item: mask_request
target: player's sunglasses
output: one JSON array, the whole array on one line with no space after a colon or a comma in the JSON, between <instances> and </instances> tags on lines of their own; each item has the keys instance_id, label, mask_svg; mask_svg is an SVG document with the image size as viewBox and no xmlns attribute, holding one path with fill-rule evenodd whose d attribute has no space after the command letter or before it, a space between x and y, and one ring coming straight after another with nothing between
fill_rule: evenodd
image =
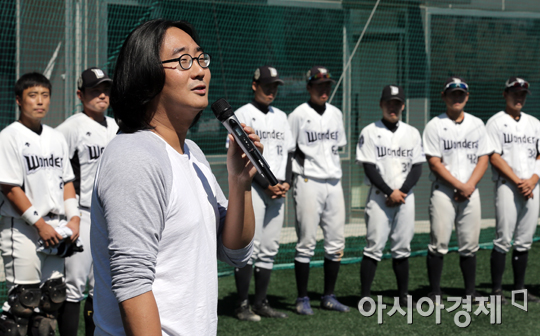
<instances>
[{"instance_id":1,"label":"player's sunglasses","mask_svg":"<svg viewBox=\"0 0 540 336\"><path fill-rule=\"evenodd\" d=\"M184 54L177 58L164 61L162 61L162 64L176 62L178 62L181 68L185 70L189 70L192 67L194 58L202 68L208 68L211 59L209 54L205 53L203 53L196 57L192 57L192 56L188 54Z\"/></svg>"},{"instance_id":2,"label":"player's sunglasses","mask_svg":"<svg viewBox=\"0 0 540 336\"><path fill-rule=\"evenodd\" d=\"M530 84L526 81L516 81L509 83L507 81L506 85L506 88L520 88L529 89Z\"/></svg>"},{"instance_id":3,"label":"player's sunglasses","mask_svg":"<svg viewBox=\"0 0 540 336\"><path fill-rule=\"evenodd\" d=\"M455 82L451 82L445 86L444 91L448 90L449 89L462 89L468 92L468 85L465 83L460 82L460 83Z\"/></svg>"},{"instance_id":4,"label":"player's sunglasses","mask_svg":"<svg viewBox=\"0 0 540 336\"><path fill-rule=\"evenodd\" d=\"M318 79L330 79L331 77L330 73L323 73L319 72L318 74L311 76L308 79L308 81L310 81Z\"/></svg>"}]
</instances>

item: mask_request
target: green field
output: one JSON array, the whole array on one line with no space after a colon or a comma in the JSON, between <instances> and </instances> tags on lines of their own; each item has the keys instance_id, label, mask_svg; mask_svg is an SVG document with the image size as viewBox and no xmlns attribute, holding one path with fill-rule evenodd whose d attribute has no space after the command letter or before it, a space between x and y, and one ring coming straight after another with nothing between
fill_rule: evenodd
<instances>
[{"instance_id":1,"label":"green field","mask_svg":"<svg viewBox=\"0 0 540 336\"><path fill-rule=\"evenodd\" d=\"M387 307L383 312L383 322L380 326L377 321L377 313L370 317L363 317L356 308L359 298L359 264L342 265L336 289L336 294L341 302L353 307L349 313L330 312L319 309L321 292L323 287L323 268L311 268L309 287L309 294L315 315L311 316L300 316L293 312L296 293L294 270L277 270L273 274L268 293L269 302L275 308L289 313L289 318L285 320L275 320L264 318L259 322L248 322L238 321L234 316L236 300L234 276L219 278L218 335L397 335L424 335L428 334L447 335L465 332L477 335L540 335L540 304L529 304L527 313L509 304L502 307L502 323L498 325L490 325L490 316L481 314L477 316L473 314L479 306L473 306L470 314L472 323L466 328L459 328L454 323L454 316L462 307L450 313L441 310L441 325L435 324L435 314L425 318L414 311L412 325L407 325L407 317L397 313L391 317L387 315L393 305L393 298L397 293L391 259L380 261L372 290L372 296L381 295ZM459 266L459 255L451 252L445 259L442 283L442 290L450 296L459 296L463 294L463 282ZM427 295L429 288L427 277L425 257L415 257L410 259L410 293L415 300ZM530 253L526 283L529 290L535 295L540 295L540 243L535 243ZM478 254L476 283L478 291L484 294L490 294L490 270L489 261L491 250L480 250ZM510 253L507 259L507 266L503 281L503 288L507 297L510 297L513 280ZM252 282L251 294L255 288Z\"/></svg>"}]
</instances>

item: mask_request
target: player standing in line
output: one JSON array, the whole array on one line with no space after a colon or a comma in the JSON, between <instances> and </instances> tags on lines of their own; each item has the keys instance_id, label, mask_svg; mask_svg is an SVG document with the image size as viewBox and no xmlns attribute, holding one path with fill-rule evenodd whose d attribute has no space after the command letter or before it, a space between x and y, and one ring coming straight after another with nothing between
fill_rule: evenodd
<instances>
[{"instance_id":1,"label":"player standing in line","mask_svg":"<svg viewBox=\"0 0 540 336\"><path fill-rule=\"evenodd\" d=\"M356 151L356 161L363 165L365 173L365 184L371 186L366 204L365 217L367 229L366 240L368 245L364 249L360 275L361 279L361 297L369 297L378 262L381 258L389 235L391 240L392 263L397 282L400 305L406 306L408 292L410 243L414 235L415 213L415 201L413 189L422 174L422 164L425 160L420 133L417 129L400 121L404 107L405 97L402 87L389 85L383 89L380 101L383 118L365 127L360 135Z\"/></svg>"},{"instance_id":2,"label":"player standing in line","mask_svg":"<svg viewBox=\"0 0 540 336\"><path fill-rule=\"evenodd\" d=\"M70 164L67 144L60 133L40 122L49 110L51 90L51 84L46 77L38 73L29 73L22 76L15 85L16 102L20 111L19 120L6 127L0 134L0 183L2 190L0 198L1 229L0 238L8 291L8 299L4 304L0 322L0 335L26 335L27 331L33 335L54 335L56 327L56 314L66 297L66 286L63 279L64 269L64 260L56 255L50 255L36 251L41 239L45 246L56 246L63 238L54 228L66 223L63 219L65 214L68 220L67 227L72 230L71 240L75 241L78 237L80 217L75 191L72 181L75 177Z\"/></svg>"},{"instance_id":3,"label":"player standing in line","mask_svg":"<svg viewBox=\"0 0 540 336\"><path fill-rule=\"evenodd\" d=\"M92 268L92 259L90 245L90 210L92 191L98 160L109 141L117 134L118 127L114 119L106 116L105 114L109 106L110 89L112 81L103 70L94 67L86 70L82 73L78 81L77 95L83 106L83 111L70 117L56 128L64 135L68 144L70 159L76 178L74 183L76 192L78 196L81 215L80 234L84 248L83 253L77 253L65 260L67 295L66 301L60 311L59 318L59 330L61 336L76 336L79 324L80 303L83 299L87 281L89 285L88 297L84 306L85 334L89 336L94 334L93 313L93 290L94 282Z\"/></svg>"},{"instance_id":4,"label":"player standing in line","mask_svg":"<svg viewBox=\"0 0 540 336\"><path fill-rule=\"evenodd\" d=\"M514 247L512 255L512 263L514 274L514 290L524 289L525 277L528 255L537 226L539 211L539 189L538 182L540 175L539 145L540 133L540 120L522 111L529 89L529 83L521 78L511 76L506 83L503 95L506 101L505 110L499 112L490 118L486 126L494 151L490 158L493 170L493 179L495 183L496 229L496 236L491 256L491 269L493 294L501 296L501 303L508 303L502 293L502 278L505 267L506 256L512 245L512 239L514 239ZM528 302L540 302L538 298L528 293L527 298ZM523 295L519 294L518 299L523 300Z\"/></svg>"},{"instance_id":5,"label":"player standing in line","mask_svg":"<svg viewBox=\"0 0 540 336\"><path fill-rule=\"evenodd\" d=\"M446 105L446 112L434 118L426 125L423 135L423 142L428 163L431 170L430 178L433 182L429 207L431 228L430 229L431 241L428 247L427 263L428 275L432 291L429 296L434 302L436 296L442 296L440 282L443 266L443 256L447 253L453 227L456 229L460 258L460 267L463 275L465 287L465 295L471 295L473 302L475 297L479 295L475 290L476 262L476 252L479 247L479 239L481 220L481 207L479 191L476 187L488 167L488 156L492 151L484 123L478 118L463 111L469 97L469 87L462 78L452 76L446 82L441 96Z\"/></svg>"},{"instance_id":6,"label":"player standing in line","mask_svg":"<svg viewBox=\"0 0 540 336\"><path fill-rule=\"evenodd\" d=\"M278 318L287 318L287 314L277 311L270 307L266 296L275 257L278 251L280 234L284 219L284 202L286 194L290 187L291 174L286 174L291 165L287 165L288 153L293 151L295 147L286 114L277 108L270 106L277 94L278 86L283 84L275 68L267 66L261 66L254 73L252 84L254 95L252 102L241 107L235 113L239 120L254 129L265 149L263 155L275 176L281 182L275 186L270 186L267 180L258 173L254 178L252 198L255 216L255 225L254 248L251 260L244 268L235 268L235 280L240 303L240 307L236 311L236 316L241 320L260 321L260 316ZM255 266L255 296L252 311L249 307L248 292L253 270L253 262Z\"/></svg>"},{"instance_id":7,"label":"player standing in line","mask_svg":"<svg viewBox=\"0 0 540 336\"><path fill-rule=\"evenodd\" d=\"M334 295L334 291L345 243L344 233L345 217L345 206L341 181L342 173L338 149L348 144L344 128L342 112L334 106L327 103L333 81L327 69L321 66L314 66L307 72L307 89L310 95L310 100L297 107L290 115L288 119L296 146L295 158L293 163L294 181L294 197L296 209L296 229L298 240L296 247L295 268L298 296L296 303L296 311L302 315L313 315L307 291L309 275L310 259L314 255L317 228L320 224L323 231L325 255L324 264L324 294L321 300L321 308L348 313L349 308L339 302Z\"/></svg>"}]
</instances>

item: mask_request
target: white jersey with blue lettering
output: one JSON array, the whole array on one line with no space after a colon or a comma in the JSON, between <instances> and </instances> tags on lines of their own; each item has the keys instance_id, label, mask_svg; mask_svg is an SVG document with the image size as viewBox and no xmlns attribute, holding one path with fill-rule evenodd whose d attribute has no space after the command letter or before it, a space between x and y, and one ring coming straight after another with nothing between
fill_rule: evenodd
<instances>
[{"instance_id":1,"label":"white jersey with blue lettering","mask_svg":"<svg viewBox=\"0 0 540 336\"><path fill-rule=\"evenodd\" d=\"M64 184L72 181L75 177L69 161L69 155L67 143L61 133L43 124L41 134L36 133L17 121L9 125L0 132L0 184L11 185L21 187L29 200L38 212L39 216L43 217L50 213L61 215L65 214L64 207ZM21 217L5 196L0 192L0 215L18 218Z\"/></svg>"},{"instance_id":2,"label":"white jersey with blue lettering","mask_svg":"<svg viewBox=\"0 0 540 336\"><path fill-rule=\"evenodd\" d=\"M75 163L73 168L77 179L80 179L80 184L75 183L76 191L79 196L79 202L81 206L89 208L91 204L92 192L98 160L107 145L117 133L118 127L114 119L106 116L104 125L88 117L85 113L77 113L67 119L55 129L63 134L68 144L70 159L76 161L78 158L79 168Z\"/></svg>"},{"instance_id":3,"label":"white jersey with blue lettering","mask_svg":"<svg viewBox=\"0 0 540 336\"><path fill-rule=\"evenodd\" d=\"M499 154L512 169L515 174L521 179L529 179L534 173L536 161L537 153L540 149L539 143L540 135L540 122L537 118L522 112L519 120L516 120L505 112L500 111L489 119L486 126L493 148L493 152ZM497 181L500 177L498 171L492 167L492 177L493 181Z\"/></svg>"},{"instance_id":4,"label":"white jersey with blue lettering","mask_svg":"<svg viewBox=\"0 0 540 336\"><path fill-rule=\"evenodd\" d=\"M422 140L420 134L417 129L403 122L399 122L395 132L390 131L380 120L365 127L361 132L357 146L356 153L356 161L363 163L368 163L375 164L378 171L386 184L393 190L400 189L414 164L425 162L425 157L422 146ZM365 185L372 185L369 179L366 175L365 180Z\"/></svg>"},{"instance_id":5,"label":"white jersey with blue lettering","mask_svg":"<svg viewBox=\"0 0 540 336\"><path fill-rule=\"evenodd\" d=\"M457 122L449 118L446 113L441 114L428 122L423 133L423 140L425 155L440 158L442 163L449 172L456 178L463 183L467 182L471 176L477 164L479 157L493 153L493 150L486 129L482 120L468 113L464 112L464 118L461 122ZM432 171L429 178L433 181L438 180Z\"/></svg>"},{"instance_id":6,"label":"white jersey with blue lettering","mask_svg":"<svg viewBox=\"0 0 540 336\"><path fill-rule=\"evenodd\" d=\"M253 128L264 146L263 156L269 165L271 170L278 180L284 181L286 177L286 172L287 156L289 152L294 151L295 145L287 119L286 114L277 108L269 106L269 110L266 114L261 111L252 104L248 103L235 111L235 114L240 121Z\"/></svg>"},{"instance_id":7,"label":"white jersey with blue lettering","mask_svg":"<svg viewBox=\"0 0 540 336\"><path fill-rule=\"evenodd\" d=\"M333 105L326 103L326 109L322 115L318 113L306 102L299 106L289 115L288 119L292 134L298 150L302 152L304 157L297 155L293 163L293 172L307 177L323 179L340 179L342 176L342 172L338 148L343 147L347 144L347 140L343 123L343 116L341 111Z\"/></svg>"}]
</instances>

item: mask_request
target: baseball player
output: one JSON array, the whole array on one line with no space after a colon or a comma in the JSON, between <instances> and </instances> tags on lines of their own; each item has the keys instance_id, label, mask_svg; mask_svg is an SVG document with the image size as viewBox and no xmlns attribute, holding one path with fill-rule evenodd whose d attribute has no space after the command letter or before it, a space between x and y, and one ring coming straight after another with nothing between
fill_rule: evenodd
<instances>
[{"instance_id":1,"label":"baseball player","mask_svg":"<svg viewBox=\"0 0 540 336\"><path fill-rule=\"evenodd\" d=\"M499 112L489 119L486 126L494 151L490 158L493 170L493 179L495 183L496 229L496 237L491 255L492 293L500 296L502 304L507 302L502 293L502 277L504 272L506 256L512 245L512 239L514 239L514 247L512 255L512 263L514 274L514 290L524 289L525 276L528 254L537 225L539 212L539 191L538 182L540 175L539 147L540 131L540 121L536 118L521 111L526 101L526 97L529 92L529 83L520 77L510 77L506 83L503 95L506 101L505 110ZM537 297L527 293L527 301L540 302ZM523 300L523 294L519 298Z\"/></svg>"},{"instance_id":2,"label":"baseball player","mask_svg":"<svg viewBox=\"0 0 540 336\"><path fill-rule=\"evenodd\" d=\"M89 287L89 294L84 307L85 328L87 336L94 334L94 326L92 318L93 308L93 283L92 260L90 248L90 208L93 184L98 161L101 154L108 143L117 133L118 127L114 119L106 116L105 114L109 106L109 94L112 81L103 70L94 67L83 71L78 81L77 95L83 105L83 111L70 117L56 128L64 135L68 144L69 154L71 162L76 178L74 183L79 202L79 206L81 215L80 234L83 243L86 247L82 253L77 253L65 260L67 295L66 300L59 316L59 331L62 336L73 336L77 335L79 320L80 303L84 298L84 292L88 279Z\"/></svg>"},{"instance_id":3,"label":"baseball player","mask_svg":"<svg viewBox=\"0 0 540 336\"><path fill-rule=\"evenodd\" d=\"M252 102L241 107L235 113L240 121L253 128L264 146L264 156L274 174L280 183L275 186L270 186L267 180L258 173L254 179L252 196L256 227L254 241L254 249L251 261L243 268L235 268L235 278L240 304L235 313L240 320L259 321L261 316L279 318L286 318L287 314L277 311L270 307L266 295L275 256L278 251L280 234L284 218L284 198L290 187L291 174L286 174L287 164L288 153L293 151L295 147L286 114L280 110L270 105L276 97L278 86L283 84L275 68L267 66L257 68L254 74L252 84L254 95ZM249 307L248 294L249 286L253 270L253 262L255 266L255 298L251 311Z\"/></svg>"},{"instance_id":4,"label":"baseball player","mask_svg":"<svg viewBox=\"0 0 540 336\"><path fill-rule=\"evenodd\" d=\"M428 247L427 264L429 281L432 291L429 295L432 300L441 295L440 280L443 267L443 257L448 251L448 246L453 228L455 225L458 240L460 263L465 285L465 294L470 295L472 300L479 295L475 290L476 260L476 252L479 247L479 240L481 216L481 207L479 191L476 187L488 167L488 155L492 152L485 126L479 118L463 111L469 97L469 87L465 81L458 77L451 77L446 82L441 96L446 105L446 112L434 118L426 125L423 135L423 142L428 163L431 170L430 178L433 182L429 207L431 228L430 229L431 241Z\"/></svg>"},{"instance_id":5,"label":"baseball player","mask_svg":"<svg viewBox=\"0 0 540 336\"><path fill-rule=\"evenodd\" d=\"M388 85L383 89L380 101L380 106L384 115L382 119L369 125L363 129L360 135L356 151L356 161L363 165L365 173L365 184L371 186L365 209L365 218L367 229L367 245L363 253L363 259L361 265L361 296L366 297L370 295L370 288L375 275L377 264L381 259L388 238L390 235L393 265L398 287L400 304L405 307L407 303L409 268L410 243L414 235L415 207L413 188L420 178L425 157L423 152L421 136L417 129L400 121L402 112L404 108L405 96L402 88L395 85Z\"/></svg>"},{"instance_id":6,"label":"baseball player","mask_svg":"<svg viewBox=\"0 0 540 336\"><path fill-rule=\"evenodd\" d=\"M39 73L29 73L22 76L15 85L16 102L20 111L20 119L7 126L0 134L0 183L2 190L0 197L1 228L0 241L9 296L3 307L3 311L0 320L0 335L26 335L27 331L34 335L54 335L56 327L56 314L66 297L66 286L63 279L64 269L64 258L36 251L43 250L42 242L45 248L57 245L64 238L54 229L65 226L67 216L67 226L72 232L71 240L75 242L78 236L80 216L73 181L75 177L69 161L69 154L67 144L60 133L40 122L47 113L50 105L51 85L48 79Z\"/></svg>"},{"instance_id":7,"label":"baseball player","mask_svg":"<svg viewBox=\"0 0 540 336\"><path fill-rule=\"evenodd\" d=\"M312 315L313 313L307 293L310 259L314 255L317 228L320 224L323 231L325 256L324 265L324 294L321 300L321 308L348 313L349 308L339 302L334 295L334 291L345 243L344 233L345 209L341 179L342 173L338 149L347 143L343 122L342 112L334 106L327 103L333 81L328 70L321 66L314 66L307 72L307 88L311 99L299 106L289 115L288 119L296 146L296 151L293 164L294 180L294 198L296 209L296 229L298 240L296 247L295 268L298 296L296 303L296 311L302 315Z\"/></svg>"}]
</instances>

